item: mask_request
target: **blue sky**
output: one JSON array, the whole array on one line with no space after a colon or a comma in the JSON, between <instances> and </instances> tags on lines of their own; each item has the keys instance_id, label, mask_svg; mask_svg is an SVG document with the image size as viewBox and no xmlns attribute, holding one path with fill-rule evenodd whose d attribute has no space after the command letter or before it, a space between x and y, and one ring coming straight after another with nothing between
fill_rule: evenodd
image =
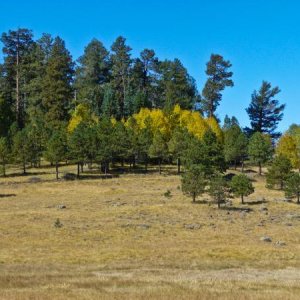
<instances>
[{"instance_id":1,"label":"blue sky","mask_svg":"<svg viewBox=\"0 0 300 300\"><path fill-rule=\"evenodd\" d=\"M291 123L300 123L300 104L299 100L300 72L300 25L299 21L300 1L292 0L281 1L277 0L197 0L154 0L150 1L142 0L88 0L82 1L60 0L42 1L0 0L0 32L21 27L33 29L36 38L45 32L61 36L75 59L82 54L85 45L94 37L99 38L108 48L119 34L125 36L135 56L145 48L153 48L160 59L178 57L197 81L198 88L202 89L205 79L205 65L211 53L218 53L231 61L233 65L235 87L225 91L223 100L218 110L219 117L223 119L226 113L237 116L242 126L247 126L249 122L245 109L249 103L253 90L259 88L262 80L266 80L280 87L282 91L277 99L287 104L284 120L280 123L279 130L286 130Z\"/></svg>"}]
</instances>

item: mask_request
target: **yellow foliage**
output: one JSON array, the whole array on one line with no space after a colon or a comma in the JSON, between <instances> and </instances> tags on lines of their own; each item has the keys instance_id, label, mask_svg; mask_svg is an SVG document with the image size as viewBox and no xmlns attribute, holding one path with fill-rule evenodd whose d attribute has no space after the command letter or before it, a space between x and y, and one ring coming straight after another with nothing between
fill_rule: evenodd
<instances>
[{"instance_id":1,"label":"yellow foliage","mask_svg":"<svg viewBox=\"0 0 300 300\"><path fill-rule=\"evenodd\" d=\"M96 123L98 122L98 118L92 113L90 107L86 104L81 104L77 105L73 113L68 125L68 132L71 133L73 132L78 125L82 122L92 123Z\"/></svg>"},{"instance_id":2,"label":"yellow foliage","mask_svg":"<svg viewBox=\"0 0 300 300\"><path fill-rule=\"evenodd\" d=\"M223 132L220 127L218 122L217 121L214 117L209 117L211 118L206 119L206 122L210 129L215 133L217 137L220 142L223 142L224 139Z\"/></svg>"},{"instance_id":3,"label":"yellow foliage","mask_svg":"<svg viewBox=\"0 0 300 300\"><path fill-rule=\"evenodd\" d=\"M294 168L300 168L300 159L296 141L294 137L290 135L286 134L284 134L280 139L277 146L276 151L277 154L281 154L284 155L290 159L292 164Z\"/></svg>"},{"instance_id":4,"label":"yellow foliage","mask_svg":"<svg viewBox=\"0 0 300 300\"><path fill-rule=\"evenodd\" d=\"M210 129L214 132L219 140L223 143L223 133L218 123L215 118L204 119L199 112L195 112L181 109L179 105L175 105L171 113L167 113L160 109L154 109L142 108L139 113L135 114L130 118L126 121L126 126L131 126L131 128L134 123L135 130L139 130L146 127L148 122L154 134L158 131L164 135L169 137L176 127L188 128L186 129L195 136L201 140L206 131Z\"/></svg>"}]
</instances>

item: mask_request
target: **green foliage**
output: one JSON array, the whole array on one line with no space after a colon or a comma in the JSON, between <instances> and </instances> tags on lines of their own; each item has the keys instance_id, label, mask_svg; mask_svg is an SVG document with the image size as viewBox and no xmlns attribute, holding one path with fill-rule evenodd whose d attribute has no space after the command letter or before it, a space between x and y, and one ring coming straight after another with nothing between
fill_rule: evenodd
<instances>
[{"instance_id":1,"label":"green foliage","mask_svg":"<svg viewBox=\"0 0 300 300\"><path fill-rule=\"evenodd\" d=\"M159 131L155 133L153 138L152 143L149 148L149 156L152 157L158 158L159 162L159 172L161 175L161 166L163 159L168 157L168 148L166 140L162 133Z\"/></svg>"},{"instance_id":2,"label":"green foliage","mask_svg":"<svg viewBox=\"0 0 300 300\"><path fill-rule=\"evenodd\" d=\"M131 55L130 53L132 49L126 45L126 39L120 36L116 39L111 48L112 52L111 58L112 62L112 84L117 102L119 106L120 110L120 118L125 116L125 112L126 100L131 99L129 98L130 78L130 73L132 62Z\"/></svg>"},{"instance_id":3,"label":"green foliage","mask_svg":"<svg viewBox=\"0 0 300 300\"><path fill-rule=\"evenodd\" d=\"M74 73L72 59L70 53L65 47L64 41L57 36L54 41L46 67L45 74L43 81L42 102L45 112L45 117L46 121L55 125L59 122L69 120L68 112L70 108L71 101L73 98L73 93L71 85L73 73Z\"/></svg>"},{"instance_id":4,"label":"green foliage","mask_svg":"<svg viewBox=\"0 0 300 300\"><path fill-rule=\"evenodd\" d=\"M250 118L251 122L252 132L259 132L269 134L272 138L276 138L280 136L280 133L276 132L277 124L282 120L283 116L283 111L286 105L280 105L278 100L275 99L276 95L280 93L280 89L277 87L272 88L271 84L269 82L263 81L261 87L258 92L256 91L253 92L250 105L246 110Z\"/></svg>"},{"instance_id":5,"label":"green foliage","mask_svg":"<svg viewBox=\"0 0 300 300\"><path fill-rule=\"evenodd\" d=\"M219 209L221 205L221 203L225 202L227 197L228 197L228 185L224 177L220 174L215 174L211 179L209 183L209 187L208 192L209 194L216 203L217 201L218 207Z\"/></svg>"},{"instance_id":6,"label":"green foliage","mask_svg":"<svg viewBox=\"0 0 300 300\"><path fill-rule=\"evenodd\" d=\"M259 132L255 132L251 137L249 141L248 151L249 157L251 161L259 166L259 175L263 174L262 173L262 164L263 164L270 160L272 155L273 149L271 140L268 136L263 134Z\"/></svg>"},{"instance_id":7,"label":"green foliage","mask_svg":"<svg viewBox=\"0 0 300 300\"><path fill-rule=\"evenodd\" d=\"M273 188L275 186L279 186L281 190L282 188L283 190L286 181L290 174L292 170L292 166L291 162L286 156L282 155L277 155L274 159L271 165L268 169L268 171L266 177L267 181L267 185L269 188Z\"/></svg>"},{"instance_id":8,"label":"green foliage","mask_svg":"<svg viewBox=\"0 0 300 300\"><path fill-rule=\"evenodd\" d=\"M91 109L94 114L99 116L101 112L101 108L104 94L103 89L104 84L108 82L109 79L110 65L109 53L101 42L97 39L93 39L85 48L84 53L78 60L79 65L76 70L76 74L75 87L77 92L76 95L76 103L82 103L87 104Z\"/></svg>"},{"instance_id":9,"label":"green foliage","mask_svg":"<svg viewBox=\"0 0 300 300\"><path fill-rule=\"evenodd\" d=\"M23 130L19 131L14 135L13 140L13 147L12 151L14 160L17 163L22 164L23 168L23 173L26 174L26 166L29 161L30 163L30 160L32 156L30 144L28 139L27 132L24 128Z\"/></svg>"},{"instance_id":10,"label":"green foliage","mask_svg":"<svg viewBox=\"0 0 300 300\"><path fill-rule=\"evenodd\" d=\"M2 170L3 176L6 176L6 165L9 161L10 157L10 152L7 140L8 139L4 137L0 137L0 163L2 166Z\"/></svg>"},{"instance_id":11,"label":"green foliage","mask_svg":"<svg viewBox=\"0 0 300 300\"><path fill-rule=\"evenodd\" d=\"M241 197L242 203L244 203L244 196L247 196L253 193L254 192L254 188L252 183L250 179L245 175L241 174L243 175L237 175L233 177L231 182L230 185L231 188L235 196Z\"/></svg>"},{"instance_id":12,"label":"green foliage","mask_svg":"<svg viewBox=\"0 0 300 300\"><path fill-rule=\"evenodd\" d=\"M48 141L46 146L46 150L44 153L45 159L46 159L52 163L55 163L56 169L56 179L58 179L58 163L66 159L67 155L67 137L65 132L61 130L62 131L54 131L52 135Z\"/></svg>"},{"instance_id":13,"label":"green foliage","mask_svg":"<svg viewBox=\"0 0 300 300\"><path fill-rule=\"evenodd\" d=\"M248 141L246 136L242 131L238 125L234 124L229 127L229 128L225 130L224 137L224 153L226 162L231 163L233 162L236 168L237 163L244 160L247 154L247 149Z\"/></svg>"},{"instance_id":14,"label":"green foliage","mask_svg":"<svg viewBox=\"0 0 300 300\"><path fill-rule=\"evenodd\" d=\"M205 192L206 184L207 186L207 181L203 172L202 168L196 165L192 165L188 170L188 171L183 174L182 179L182 192L187 195L192 197L193 201L194 202L195 202L197 197L201 195Z\"/></svg>"},{"instance_id":15,"label":"green foliage","mask_svg":"<svg viewBox=\"0 0 300 300\"><path fill-rule=\"evenodd\" d=\"M206 75L207 73L208 78L206 82L202 92L203 96L202 103L202 109L209 117L213 116L219 104L222 99L222 95L221 92L227 87L231 87L234 85L231 79L233 73L227 70L232 66L230 62L225 60L221 55L215 54L211 54L210 60L207 64Z\"/></svg>"},{"instance_id":16,"label":"green foliage","mask_svg":"<svg viewBox=\"0 0 300 300\"><path fill-rule=\"evenodd\" d=\"M286 197L290 198L295 197L297 198L297 203L300 204L300 174L298 173L291 173L286 180L284 189Z\"/></svg>"}]
</instances>

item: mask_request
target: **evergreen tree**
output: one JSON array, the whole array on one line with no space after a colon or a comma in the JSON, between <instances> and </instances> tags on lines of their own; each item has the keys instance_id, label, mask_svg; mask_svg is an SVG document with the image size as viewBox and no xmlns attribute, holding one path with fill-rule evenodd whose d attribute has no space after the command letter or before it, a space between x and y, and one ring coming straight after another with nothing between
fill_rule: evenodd
<instances>
[{"instance_id":1,"label":"evergreen tree","mask_svg":"<svg viewBox=\"0 0 300 300\"><path fill-rule=\"evenodd\" d=\"M190 139L193 139L192 138L187 129L183 128L176 128L172 134L170 141L168 143L169 152L177 159L177 173L180 174L181 170L181 163L184 159L184 155L187 148L188 150Z\"/></svg>"},{"instance_id":2,"label":"evergreen tree","mask_svg":"<svg viewBox=\"0 0 300 300\"><path fill-rule=\"evenodd\" d=\"M84 54L78 60L79 65L76 71L75 90L76 88L76 103L83 103L88 104L96 115L100 115L103 98L103 85L109 81L110 71L110 65L109 52L105 48L101 42L94 38L87 46L84 51Z\"/></svg>"},{"instance_id":3,"label":"evergreen tree","mask_svg":"<svg viewBox=\"0 0 300 300\"><path fill-rule=\"evenodd\" d=\"M58 171L59 166L59 162L63 161L67 156L67 138L65 132L61 130L61 131L55 130L52 135L48 141L46 146L46 150L44 154L45 158L50 162L55 164L56 174L56 178L58 181L59 175L59 169Z\"/></svg>"},{"instance_id":4,"label":"evergreen tree","mask_svg":"<svg viewBox=\"0 0 300 300\"><path fill-rule=\"evenodd\" d=\"M10 127L13 123L15 119L14 113L13 110L13 105L14 107L13 100L11 94L11 90L8 79L5 73L5 69L3 65L1 63L0 66L0 125L1 123L0 130L0 136L7 136Z\"/></svg>"},{"instance_id":5,"label":"evergreen tree","mask_svg":"<svg viewBox=\"0 0 300 300\"><path fill-rule=\"evenodd\" d=\"M196 201L196 197L200 196L201 195L205 192L205 187L206 189L207 182L205 178L205 175L199 166L193 165L188 171L183 174L181 182L182 184L182 189L183 193L188 195L192 197L194 203Z\"/></svg>"},{"instance_id":6,"label":"evergreen tree","mask_svg":"<svg viewBox=\"0 0 300 300\"><path fill-rule=\"evenodd\" d=\"M43 84L44 76L45 78L46 68L53 44L53 40L50 34L43 34L41 38L34 43L31 48L25 70L29 78L26 83L24 88L26 93L27 102L26 107L26 116L29 122L36 122L40 121L44 119L44 109L42 104Z\"/></svg>"},{"instance_id":7,"label":"evergreen tree","mask_svg":"<svg viewBox=\"0 0 300 300\"><path fill-rule=\"evenodd\" d=\"M26 168L28 163L31 160L32 156L30 144L28 140L27 132L25 128L20 131L17 132L13 137L13 148L12 150L14 161L21 164L23 168L23 173L25 176L26 172Z\"/></svg>"},{"instance_id":8,"label":"evergreen tree","mask_svg":"<svg viewBox=\"0 0 300 300\"><path fill-rule=\"evenodd\" d=\"M7 138L3 137L0 137L0 163L2 166L2 171L4 178L6 175L6 165L9 161L10 152L9 149L8 145Z\"/></svg>"},{"instance_id":9,"label":"evergreen tree","mask_svg":"<svg viewBox=\"0 0 300 300\"><path fill-rule=\"evenodd\" d=\"M273 188L275 186L279 186L281 190L283 189L286 181L290 174L292 170L292 166L290 160L286 157L283 155L279 155L274 158L274 159L271 165L268 169L267 175L266 177L267 181L267 185L269 188Z\"/></svg>"},{"instance_id":10,"label":"evergreen tree","mask_svg":"<svg viewBox=\"0 0 300 300\"><path fill-rule=\"evenodd\" d=\"M281 135L276 130L278 123L282 120L283 116L283 111L286 105L280 105L278 100L275 99L276 95L280 93L280 89L277 87L272 88L271 84L269 82L263 81L261 87L258 91L254 91L251 98L251 102L249 106L246 110L250 118L251 122L251 132L258 132L265 133L269 134L272 138L277 138Z\"/></svg>"},{"instance_id":11,"label":"evergreen tree","mask_svg":"<svg viewBox=\"0 0 300 300\"><path fill-rule=\"evenodd\" d=\"M101 169L105 174L106 175L109 170L109 163L111 162L113 154L113 148L114 144L112 143L113 139L113 126L110 119L108 118L104 118L102 119L101 119L97 127L97 131L96 158L97 162L101 165Z\"/></svg>"},{"instance_id":12,"label":"evergreen tree","mask_svg":"<svg viewBox=\"0 0 300 300\"><path fill-rule=\"evenodd\" d=\"M88 148L89 146L87 142L87 125L83 123L80 123L74 130L71 134L68 141L69 157L69 158L77 164L77 176L79 179L80 175L80 166L82 170L82 168L88 157Z\"/></svg>"},{"instance_id":13,"label":"evergreen tree","mask_svg":"<svg viewBox=\"0 0 300 300\"><path fill-rule=\"evenodd\" d=\"M167 158L168 154L168 147L166 139L160 131L159 131L155 133L153 137L152 143L149 148L149 156L157 158L159 162L159 174L161 174L161 165L163 161L163 159Z\"/></svg>"},{"instance_id":14,"label":"evergreen tree","mask_svg":"<svg viewBox=\"0 0 300 300\"><path fill-rule=\"evenodd\" d=\"M111 56L112 66L112 84L118 104L120 111L120 118L125 116L125 111L126 101L131 98L129 97L130 77L130 73L132 62L131 55L130 53L132 49L126 45L126 39L120 36L116 40L112 45L111 49L113 53Z\"/></svg>"},{"instance_id":15,"label":"evergreen tree","mask_svg":"<svg viewBox=\"0 0 300 300\"><path fill-rule=\"evenodd\" d=\"M123 122L120 121L115 124L113 128L111 141L112 147L113 157L116 158L120 159L123 166L125 160L131 157L131 143L130 134L132 134L127 129Z\"/></svg>"},{"instance_id":16,"label":"evergreen tree","mask_svg":"<svg viewBox=\"0 0 300 300\"><path fill-rule=\"evenodd\" d=\"M109 118L110 117L119 118L120 116L120 109L118 100L111 85L110 84L106 84L104 88L104 96L101 109L102 113L104 116Z\"/></svg>"},{"instance_id":17,"label":"evergreen tree","mask_svg":"<svg viewBox=\"0 0 300 300\"><path fill-rule=\"evenodd\" d=\"M254 188L251 181L246 175L242 174L243 175L237 175L233 177L231 182L230 185L231 188L235 196L241 197L242 204L244 204L244 197L249 195L253 193L254 192Z\"/></svg>"},{"instance_id":18,"label":"evergreen tree","mask_svg":"<svg viewBox=\"0 0 300 300\"><path fill-rule=\"evenodd\" d=\"M44 116L46 121L52 124L56 124L68 120L68 113L73 95L72 87L71 85L73 73L73 63L69 51L66 49L64 41L57 36L54 41L46 67L45 74L43 81L42 103L45 110L45 114Z\"/></svg>"},{"instance_id":19,"label":"evergreen tree","mask_svg":"<svg viewBox=\"0 0 300 300\"><path fill-rule=\"evenodd\" d=\"M9 85L10 97L10 102L14 104L15 118L17 122L19 128L23 128L25 123L24 119L25 97L24 89L24 85L27 81L27 75L24 69L27 63L27 57L33 43L32 36L33 38L32 31L24 28L20 28L15 31L9 30L8 34L7 32L2 34L1 41L4 45L3 49L4 57L4 68L7 79L7 84Z\"/></svg>"},{"instance_id":20,"label":"evergreen tree","mask_svg":"<svg viewBox=\"0 0 300 300\"><path fill-rule=\"evenodd\" d=\"M296 173L291 173L291 175L287 178L284 189L286 197L290 198L292 197L296 197L297 199L297 203L300 204L300 174Z\"/></svg>"},{"instance_id":21,"label":"evergreen tree","mask_svg":"<svg viewBox=\"0 0 300 300\"><path fill-rule=\"evenodd\" d=\"M224 135L224 153L226 162L230 163L234 163L235 170L237 166L237 163L242 162L242 165L247 154L247 147L248 141L246 136L242 131L238 125L235 124L225 130Z\"/></svg>"},{"instance_id":22,"label":"evergreen tree","mask_svg":"<svg viewBox=\"0 0 300 300\"><path fill-rule=\"evenodd\" d=\"M157 107L171 109L174 105L178 104L181 108L186 109L192 109L194 105L198 98L198 93L196 87L195 81L188 73L186 69L182 64L178 58L173 61L166 60L160 63L159 67L160 77L159 86L158 88L162 96L159 103L156 104Z\"/></svg>"},{"instance_id":23,"label":"evergreen tree","mask_svg":"<svg viewBox=\"0 0 300 300\"><path fill-rule=\"evenodd\" d=\"M194 165L199 165L202 169L206 177L210 177L218 172L222 172L226 171L226 165L224 155L223 146L212 131L208 130L201 141L196 138L192 138L189 143L184 155L184 161L187 167Z\"/></svg>"},{"instance_id":24,"label":"evergreen tree","mask_svg":"<svg viewBox=\"0 0 300 300\"><path fill-rule=\"evenodd\" d=\"M248 153L250 160L254 163L258 165L259 169L259 175L262 175L262 165L271 159L272 154L273 150L272 143L270 137L259 132L255 132L251 137L249 141L248 149Z\"/></svg>"},{"instance_id":25,"label":"evergreen tree","mask_svg":"<svg viewBox=\"0 0 300 300\"><path fill-rule=\"evenodd\" d=\"M150 121L148 118L146 121L145 127L140 130L137 134L135 149L136 149L136 157L140 160L144 162L145 166L145 170L147 173L148 159L150 146L151 146L153 138L153 134L151 130Z\"/></svg>"},{"instance_id":26,"label":"evergreen tree","mask_svg":"<svg viewBox=\"0 0 300 300\"><path fill-rule=\"evenodd\" d=\"M206 73L208 77L202 92L203 97L202 102L202 108L205 113L210 117L214 116L216 110L219 104L222 99L222 95L221 92L227 87L232 87L234 84L230 77L234 74L228 70L232 66L230 62L225 60L221 55L215 54L211 54L210 60L207 64Z\"/></svg>"},{"instance_id":27,"label":"evergreen tree","mask_svg":"<svg viewBox=\"0 0 300 300\"><path fill-rule=\"evenodd\" d=\"M220 174L215 174L211 179L209 184L209 188L208 192L209 194L213 199L213 200L217 202L218 206L219 209L220 207L222 202L225 202L227 197L228 197L228 186L226 181L222 175Z\"/></svg>"}]
</instances>

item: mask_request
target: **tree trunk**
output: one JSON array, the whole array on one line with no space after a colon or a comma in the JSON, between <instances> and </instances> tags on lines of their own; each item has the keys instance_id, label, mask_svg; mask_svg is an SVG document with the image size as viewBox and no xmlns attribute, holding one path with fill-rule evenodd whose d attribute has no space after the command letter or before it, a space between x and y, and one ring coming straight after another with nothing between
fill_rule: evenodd
<instances>
[{"instance_id":1,"label":"tree trunk","mask_svg":"<svg viewBox=\"0 0 300 300\"><path fill-rule=\"evenodd\" d=\"M80 176L80 164L78 161L77 166L77 178L81 177Z\"/></svg>"},{"instance_id":2,"label":"tree trunk","mask_svg":"<svg viewBox=\"0 0 300 300\"><path fill-rule=\"evenodd\" d=\"M300 204L300 192L298 192L297 195L297 203Z\"/></svg>"},{"instance_id":3,"label":"tree trunk","mask_svg":"<svg viewBox=\"0 0 300 300\"><path fill-rule=\"evenodd\" d=\"M261 177L262 173L262 165L260 161L259 163L259 174Z\"/></svg>"},{"instance_id":4,"label":"tree trunk","mask_svg":"<svg viewBox=\"0 0 300 300\"><path fill-rule=\"evenodd\" d=\"M26 172L26 164L27 163L23 162L23 173L25 176Z\"/></svg>"},{"instance_id":5,"label":"tree trunk","mask_svg":"<svg viewBox=\"0 0 300 300\"><path fill-rule=\"evenodd\" d=\"M234 170L238 169L237 168L237 160L235 160L234 165Z\"/></svg>"},{"instance_id":6,"label":"tree trunk","mask_svg":"<svg viewBox=\"0 0 300 300\"><path fill-rule=\"evenodd\" d=\"M161 159L159 159L159 173L161 176Z\"/></svg>"},{"instance_id":7,"label":"tree trunk","mask_svg":"<svg viewBox=\"0 0 300 300\"><path fill-rule=\"evenodd\" d=\"M243 174L244 172L244 159L242 159L242 169L241 170Z\"/></svg>"},{"instance_id":8,"label":"tree trunk","mask_svg":"<svg viewBox=\"0 0 300 300\"><path fill-rule=\"evenodd\" d=\"M21 128L20 110L20 101L19 84L19 32L17 37L17 41L16 50L17 48L16 55L16 119L18 124L18 128Z\"/></svg>"},{"instance_id":9,"label":"tree trunk","mask_svg":"<svg viewBox=\"0 0 300 300\"><path fill-rule=\"evenodd\" d=\"M177 174L179 175L181 172L181 161L179 157L177 160Z\"/></svg>"},{"instance_id":10,"label":"tree trunk","mask_svg":"<svg viewBox=\"0 0 300 300\"><path fill-rule=\"evenodd\" d=\"M194 191L193 196L193 202L197 201L196 200L196 193Z\"/></svg>"},{"instance_id":11,"label":"tree trunk","mask_svg":"<svg viewBox=\"0 0 300 300\"><path fill-rule=\"evenodd\" d=\"M56 171L56 180L60 179L58 177L59 172L58 171L58 162L56 162L56 167L55 165Z\"/></svg>"},{"instance_id":12,"label":"tree trunk","mask_svg":"<svg viewBox=\"0 0 300 300\"><path fill-rule=\"evenodd\" d=\"M3 165L3 176L6 177L6 171L5 164L4 161L2 167Z\"/></svg>"},{"instance_id":13,"label":"tree trunk","mask_svg":"<svg viewBox=\"0 0 300 300\"><path fill-rule=\"evenodd\" d=\"M244 195L241 195L241 201L243 205L244 203Z\"/></svg>"},{"instance_id":14,"label":"tree trunk","mask_svg":"<svg viewBox=\"0 0 300 300\"><path fill-rule=\"evenodd\" d=\"M220 209L220 206L221 200L222 199L218 198L218 209Z\"/></svg>"},{"instance_id":15,"label":"tree trunk","mask_svg":"<svg viewBox=\"0 0 300 300\"><path fill-rule=\"evenodd\" d=\"M84 163L82 161L81 166L81 173L83 173L83 171Z\"/></svg>"}]
</instances>

